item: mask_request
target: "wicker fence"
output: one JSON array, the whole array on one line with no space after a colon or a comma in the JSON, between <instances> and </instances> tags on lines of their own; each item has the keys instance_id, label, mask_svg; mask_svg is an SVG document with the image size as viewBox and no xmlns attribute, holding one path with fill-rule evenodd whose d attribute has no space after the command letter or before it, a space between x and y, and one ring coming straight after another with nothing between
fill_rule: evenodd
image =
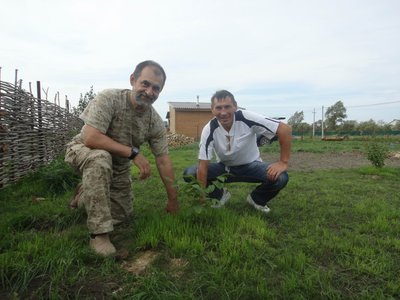
<instances>
[{"instance_id":1,"label":"wicker fence","mask_svg":"<svg viewBox=\"0 0 400 300\"><path fill-rule=\"evenodd\" d=\"M61 153L63 152L65 145L71 138L73 133L77 132L82 125L81 121L63 108L46 100L41 100L33 97L33 95L23 90L17 86L0 80L0 189L18 180L28 173L36 170L41 166L50 162Z\"/></svg>"}]
</instances>

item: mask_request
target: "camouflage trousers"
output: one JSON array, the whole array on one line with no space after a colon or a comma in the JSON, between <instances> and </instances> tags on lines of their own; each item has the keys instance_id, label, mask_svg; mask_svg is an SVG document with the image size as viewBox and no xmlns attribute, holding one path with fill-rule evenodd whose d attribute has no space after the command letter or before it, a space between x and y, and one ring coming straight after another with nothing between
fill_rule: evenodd
<instances>
[{"instance_id":1,"label":"camouflage trousers","mask_svg":"<svg viewBox=\"0 0 400 300\"><path fill-rule=\"evenodd\" d=\"M132 181L130 171L131 162L125 158L118 158L114 157L108 152L103 150L91 149L80 143L71 142L67 147L65 157L65 161L82 174L82 191L79 200L79 206L84 206L87 213L87 226L91 234L99 234L113 231L113 226L122 222L132 215L132 205L133 195L131 185Z\"/></svg>"}]
</instances>

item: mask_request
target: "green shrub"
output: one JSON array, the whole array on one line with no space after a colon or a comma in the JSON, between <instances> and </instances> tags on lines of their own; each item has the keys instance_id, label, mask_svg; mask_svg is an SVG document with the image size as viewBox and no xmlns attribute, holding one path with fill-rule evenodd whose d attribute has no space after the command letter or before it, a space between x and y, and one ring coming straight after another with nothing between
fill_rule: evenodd
<instances>
[{"instance_id":1,"label":"green shrub","mask_svg":"<svg viewBox=\"0 0 400 300\"><path fill-rule=\"evenodd\" d=\"M367 158L374 166L378 168L382 168L384 166L384 162L387 157L388 159L389 150L387 146L385 144L376 142L377 141L373 141L367 144Z\"/></svg>"}]
</instances>

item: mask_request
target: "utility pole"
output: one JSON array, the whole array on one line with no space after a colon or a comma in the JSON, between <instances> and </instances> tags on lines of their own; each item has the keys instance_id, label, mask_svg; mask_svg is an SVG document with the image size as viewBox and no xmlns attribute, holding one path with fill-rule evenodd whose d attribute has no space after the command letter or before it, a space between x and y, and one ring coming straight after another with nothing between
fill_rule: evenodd
<instances>
[{"instance_id":1,"label":"utility pole","mask_svg":"<svg viewBox=\"0 0 400 300\"><path fill-rule=\"evenodd\" d=\"M324 138L324 106L322 106L322 118L321 131L322 129L321 134L321 138Z\"/></svg>"},{"instance_id":2,"label":"utility pole","mask_svg":"<svg viewBox=\"0 0 400 300\"><path fill-rule=\"evenodd\" d=\"M315 133L315 116L316 112L314 107L313 114L313 118L312 131L312 135L314 139Z\"/></svg>"}]
</instances>

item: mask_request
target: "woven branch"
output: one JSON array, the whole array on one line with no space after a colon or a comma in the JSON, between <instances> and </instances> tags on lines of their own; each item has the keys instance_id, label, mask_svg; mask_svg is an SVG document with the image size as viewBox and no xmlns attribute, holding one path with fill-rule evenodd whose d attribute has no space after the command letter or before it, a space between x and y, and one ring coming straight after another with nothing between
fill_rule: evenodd
<instances>
[{"instance_id":1,"label":"woven branch","mask_svg":"<svg viewBox=\"0 0 400 300\"><path fill-rule=\"evenodd\" d=\"M8 82L0 81L0 189L17 181L27 174L36 170L41 166L49 163L62 153L65 149L66 142L69 142L73 135L78 132L83 124L81 120L63 108L46 100L34 98L32 94Z\"/></svg>"}]
</instances>

